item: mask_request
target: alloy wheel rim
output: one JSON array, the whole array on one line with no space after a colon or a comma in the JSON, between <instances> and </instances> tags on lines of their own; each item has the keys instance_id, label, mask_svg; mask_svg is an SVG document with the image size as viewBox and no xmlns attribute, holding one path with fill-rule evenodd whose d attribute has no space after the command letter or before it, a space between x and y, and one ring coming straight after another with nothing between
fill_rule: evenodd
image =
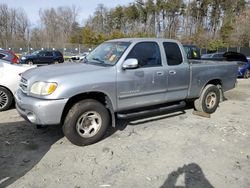
<instances>
[{"instance_id":1,"label":"alloy wheel rim","mask_svg":"<svg viewBox=\"0 0 250 188\"><path fill-rule=\"evenodd\" d=\"M79 117L76 124L76 130L79 135L84 138L88 138L92 137L96 135L100 129L102 124L102 120L100 114L94 111L89 111L87 112L86 112Z\"/></svg>"},{"instance_id":2,"label":"alloy wheel rim","mask_svg":"<svg viewBox=\"0 0 250 188\"><path fill-rule=\"evenodd\" d=\"M217 97L215 93L214 92L210 92L206 97L205 102L207 108L210 109L214 108L216 104L217 100Z\"/></svg>"},{"instance_id":3,"label":"alloy wheel rim","mask_svg":"<svg viewBox=\"0 0 250 188\"><path fill-rule=\"evenodd\" d=\"M5 106L6 108L6 106L8 102L8 97L6 93L4 91L0 91L0 109L3 109Z\"/></svg>"}]
</instances>

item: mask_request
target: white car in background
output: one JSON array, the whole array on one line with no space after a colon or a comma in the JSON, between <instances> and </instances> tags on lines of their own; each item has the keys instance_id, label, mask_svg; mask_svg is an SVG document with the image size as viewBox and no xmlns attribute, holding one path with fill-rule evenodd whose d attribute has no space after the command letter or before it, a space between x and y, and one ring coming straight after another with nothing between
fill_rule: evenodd
<instances>
[{"instance_id":1,"label":"white car in background","mask_svg":"<svg viewBox=\"0 0 250 188\"><path fill-rule=\"evenodd\" d=\"M37 66L21 65L13 64L10 62L2 60L0 60L0 111L3 111L9 109L14 99L14 94L18 88L19 82L21 78L21 76L20 75L28 69L36 67Z\"/></svg>"}]
</instances>

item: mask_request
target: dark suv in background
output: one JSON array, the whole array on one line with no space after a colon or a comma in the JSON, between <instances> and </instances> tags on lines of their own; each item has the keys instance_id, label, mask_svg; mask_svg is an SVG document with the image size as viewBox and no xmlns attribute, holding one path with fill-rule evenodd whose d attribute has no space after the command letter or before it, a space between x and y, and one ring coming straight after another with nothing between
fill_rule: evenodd
<instances>
[{"instance_id":1,"label":"dark suv in background","mask_svg":"<svg viewBox=\"0 0 250 188\"><path fill-rule=\"evenodd\" d=\"M64 59L62 53L59 51L54 51L56 50L51 51L45 50L39 50L41 51L36 51L29 55L23 56L21 57L21 61L19 61L23 64L32 64L41 65L52 64L63 63L64 61Z\"/></svg>"}]
</instances>

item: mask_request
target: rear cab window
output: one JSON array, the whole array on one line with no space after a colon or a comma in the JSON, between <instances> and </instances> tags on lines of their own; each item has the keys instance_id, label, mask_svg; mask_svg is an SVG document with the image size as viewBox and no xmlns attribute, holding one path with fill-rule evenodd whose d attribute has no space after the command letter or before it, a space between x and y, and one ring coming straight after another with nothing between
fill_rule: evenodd
<instances>
[{"instance_id":1,"label":"rear cab window","mask_svg":"<svg viewBox=\"0 0 250 188\"><path fill-rule=\"evenodd\" d=\"M134 58L138 60L139 66L143 68L144 67L149 67L162 66L161 55L159 47L157 43L155 42L138 42L129 53L126 59Z\"/></svg>"},{"instance_id":2,"label":"rear cab window","mask_svg":"<svg viewBox=\"0 0 250 188\"><path fill-rule=\"evenodd\" d=\"M182 54L178 44L173 42L164 42L163 44L166 57L167 60L167 64L170 66L177 66L181 64L182 64L183 60Z\"/></svg>"}]
</instances>

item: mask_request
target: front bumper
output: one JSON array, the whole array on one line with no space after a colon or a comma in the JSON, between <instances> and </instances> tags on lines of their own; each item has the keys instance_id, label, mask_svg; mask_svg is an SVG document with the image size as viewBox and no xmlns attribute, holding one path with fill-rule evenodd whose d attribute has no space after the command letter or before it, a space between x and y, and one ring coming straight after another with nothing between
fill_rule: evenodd
<instances>
[{"instance_id":1,"label":"front bumper","mask_svg":"<svg viewBox=\"0 0 250 188\"><path fill-rule=\"evenodd\" d=\"M37 99L39 98L30 97L26 95L19 89L15 94L16 108L20 115L25 119L33 124L42 125L56 125L61 123L61 119L63 112L65 106L68 100L68 99L51 100Z\"/></svg>"}]
</instances>

